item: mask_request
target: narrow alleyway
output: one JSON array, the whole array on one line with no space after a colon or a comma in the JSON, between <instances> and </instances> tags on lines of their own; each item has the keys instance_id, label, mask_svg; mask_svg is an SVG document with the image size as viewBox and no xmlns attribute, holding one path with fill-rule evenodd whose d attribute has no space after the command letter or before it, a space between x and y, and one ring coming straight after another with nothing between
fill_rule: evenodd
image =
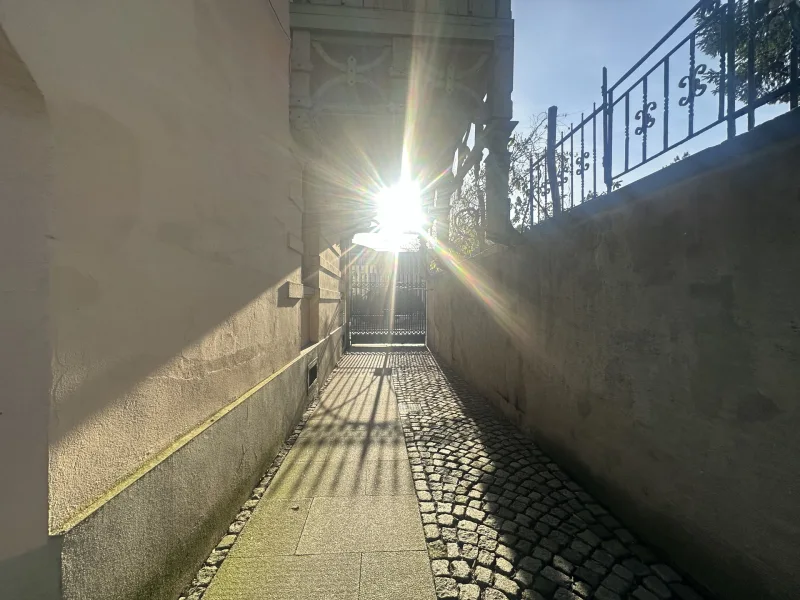
<instances>
[{"instance_id":1,"label":"narrow alleyway","mask_svg":"<svg viewBox=\"0 0 800 600\"><path fill-rule=\"evenodd\" d=\"M431 600L435 598L474 600L582 599L695 600L703 597L547 458L532 442L499 416L455 374L441 368L431 354L422 349L390 352L359 351L346 354L295 432L181 600L289 600L309 598L331 600Z\"/></svg>"}]
</instances>

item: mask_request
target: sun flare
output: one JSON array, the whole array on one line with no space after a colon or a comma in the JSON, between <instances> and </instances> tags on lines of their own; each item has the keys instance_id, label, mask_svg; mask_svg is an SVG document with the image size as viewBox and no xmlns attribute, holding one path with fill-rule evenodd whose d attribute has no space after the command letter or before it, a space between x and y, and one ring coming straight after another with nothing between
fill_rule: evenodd
<instances>
[{"instance_id":1,"label":"sun flare","mask_svg":"<svg viewBox=\"0 0 800 600\"><path fill-rule=\"evenodd\" d=\"M399 235L409 233L418 234L422 228L425 220L422 209L420 187L415 181L402 181L397 184L381 191L376 197L377 211L378 231L390 235Z\"/></svg>"},{"instance_id":2,"label":"sun flare","mask_svg":"<svg viewBox=\"0 0 800 600\"><path fill-rule=\"evenodd\" d=\"M421 191L419 184L412 180L405 179L392 186L384 188L374 196L377 226L375 230L368 234L359 234L355 241L382 250L398 251L415 240L417 236L423 233L426 219L422 206Z\"/></svg>"}]
</instances>

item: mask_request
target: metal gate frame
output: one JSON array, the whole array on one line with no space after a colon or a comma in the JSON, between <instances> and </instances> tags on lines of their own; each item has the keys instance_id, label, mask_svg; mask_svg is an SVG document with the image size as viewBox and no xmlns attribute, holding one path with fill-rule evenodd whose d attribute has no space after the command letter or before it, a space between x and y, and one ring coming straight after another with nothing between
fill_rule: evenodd
<instances>
[{"instance_id":1,"label":"metal gate frame","mask_svg":"<svg viewBox=\"0 0 800 600\"><path fill-rule=\"evenodd\" d=\"M427 306L426 281L427 270L423 252L384 252L364 248L350 266L348 288L349 319L348 324L349 344L383 344L387 343L416 344L425 343Z\"/></svg>"}]
</instances>

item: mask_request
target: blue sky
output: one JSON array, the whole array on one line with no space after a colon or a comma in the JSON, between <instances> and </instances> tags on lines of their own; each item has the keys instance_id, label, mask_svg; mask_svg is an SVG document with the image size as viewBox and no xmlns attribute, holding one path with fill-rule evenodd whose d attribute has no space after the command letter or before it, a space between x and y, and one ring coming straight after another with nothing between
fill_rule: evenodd
<instances>
[{"instance_id":1,"label":"blue sky","mask_svg":"<svg viewBox=\"0 0 800 600\"><path fill-rule=\"evenodd\" d=\"M547 110L549 106L556 104L561 112L571 113L591 110L592 102L601 100L602 67L608 67L610 79L615 80L621 76L647 51L695 4L697 0L513 0L512 7L516 30L515 55L515 114L522 127L528 122L530 116Z\"/></svg>"},{"instance_id":2,"label":"blue sky","mask_svg":"<svg viewBox=\"0 0 800 600\"><path fill-rule=\"evenodd\" d=\"M602 68L607 66L611 85L618 80L696 4L697 0L513 0L512 8L516 26L514 112L520 131L531 122L532 116L546 112L549 106L556 105L560 114L567 114L561 123L580 122L582 112L591 113L593 102L601 103ZM671 58L670 79L670 141L677 141L686 135L688 128L688 108L678 106L678 100L687 93L677 85L680 78L689 72L688 44ZM638 170L623 176L622 181L628 183L671 162L675 156L688 151L692 154L726 139L726 126L722 124L709 132L691 140ZM649 132L648 157L663 147L663 71L659 69L649 79L649 98L657 102L656 123ZM695 131L717 119L718 98L710 90L696 100ZM642 105L641 87L631 91L631 166L641 161L641 137L634 137L635 113ZM619 104L615 109L614 162L616 175L625 164L622 150L624 105ZM651 67L696 26L692 19L660 49L628 83L633 83L647 67ZM757 113L757 124L786 110L786 106L761 108ZM699 55L696 63L708 63L709 68L716 68L719 60ZM737 122L738 132L746 131L746 118ZM598 136L602 126L598 120ZM626 84L617 91L624 92Z\"/></svg>"}]
</instances>

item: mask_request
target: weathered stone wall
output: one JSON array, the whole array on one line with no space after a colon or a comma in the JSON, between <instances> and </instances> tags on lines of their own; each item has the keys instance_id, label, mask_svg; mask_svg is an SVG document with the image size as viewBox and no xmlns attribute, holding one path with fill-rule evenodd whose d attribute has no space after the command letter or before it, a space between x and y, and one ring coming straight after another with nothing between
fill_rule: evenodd
<instances>
[{"instance_id":1,"label":"weathered stone wall","mask_svg":"<svg viewBox=\"0 0 800 600\"><path fill-rule=\"evenodd\" d=\"M467 280L450 275L437 278L429 295L429 345L553 454L703 584L726 598L794 598L800 586L800 501L800 311L800 114L795 111L735 140L703 152L536 229L526 243L465 263Z\"/></svg>"}]
</instances>

